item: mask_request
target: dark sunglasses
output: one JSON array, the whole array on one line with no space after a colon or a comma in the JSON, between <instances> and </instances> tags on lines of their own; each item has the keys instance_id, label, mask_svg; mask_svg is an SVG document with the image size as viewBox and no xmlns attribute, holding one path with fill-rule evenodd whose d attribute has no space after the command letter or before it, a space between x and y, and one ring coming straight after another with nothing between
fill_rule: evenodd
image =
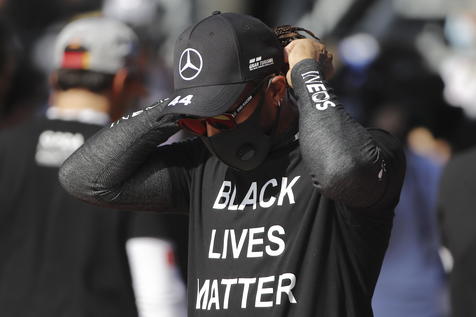
<instances>
[{"instance_id":1,"label":"dark sunglasses","mask_svg":"<svg viewBox=\"0 0 476 317\"><path fill-rule=\"evenodd\" d=\"M204 118L191 118L189 117L180 119L177 121L178 125L187 130L197 135L203 136L207 136L207 123L217 129L222 130L226 130L234 128L237 126L235 119L238 114L245 108L258 93L263 84L271 77L268 76L260 82L250 94L233 112L229 113L224 113L216 116Z\"/></svg>"}]
</instances>

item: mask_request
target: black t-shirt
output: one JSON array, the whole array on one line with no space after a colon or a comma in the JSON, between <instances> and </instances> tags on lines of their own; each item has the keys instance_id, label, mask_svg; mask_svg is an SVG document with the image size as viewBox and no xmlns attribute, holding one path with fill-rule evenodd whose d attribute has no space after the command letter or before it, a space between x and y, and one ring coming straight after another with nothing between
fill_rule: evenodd
<instances>
[{"instance_id":1,"label":"black t-shirt","mask_svg":"<svg viewBox=\"0 0 476 317\"><path fill-rule=\"evenodd\" d=\"M299 140L289 139L275 145L266 160L256 170L238 173L210 154L199 139L157 148L157 143L164 142L176 126L161 114L170 101L164 100L116 123L97 134L64 163L60 171L60 181L71 194L91 203L127 209L172 210L189 214L189 245L188 294L189 316L358 317L372 317L370 301L388 241L394 208L398 201L405 168L403 151L398 141L382 130L366 130L344 111L321 78L317 61L303 60L292 69L293 83L299 110Z\"/></svg>"},{"instance_id":2,"label":"black t-shirt","mask_svg":"<svg viewBox=\"0 0 476 317\"><path fill-rule=\"evenodd\" d=\"M323 197L313 182L299 152L299 142L295 141L275 152L255 171L248 173L236 172L212 156L203 163L191 169L173 168L172 173L173 192L177 204L181 204L184 210L191 210L189 230L193 239L190 245L189 284L189 307L192 311L190 316L240 316L371 316L370 301L389 237L393 215L392 208L384 208L367 215L350 209L343 204ZM177 157L189 158L190 162L180 162L186 166L196 166L191 160L208 156L205 148L197 141L175 147L173 151ZM378 139L384 132L372 131Z\"/></svg>"},{"instance_id":3,"label":"black t-shirt","mask_svg":"<svg viewBox=\"0 0 476 317\"><path fill-rule=\"evenodd\" d=\"M457 317L476 316L476 304L474 300L476 296L476 231L474 227L476 216L475 210L476 202L476 180L474 176L476 172L476 150L472 149L456 156L445 167L440 183L439 206L443 236L443 242L450 251L454 259L454 265L450 277L452 316Z\"/></svg>"},{"instance_id":4,"label":"black t-shirt","mask_svg":"<svg viewBox=\"0 0 476 317\"><path fill-rule=\"evenodd\" d=\"M144 216L139 213L120 212L84 203L67 194L57 180L58 168L65 158L90 136L99 130L101 126L70 121L36 119L0 133L0 307L2 316L43 317L137 316L125 247L126 238L137 236L151 236L166 237L167 228L153 215ZM148 224L146 229L143 222Z\"/></svg>"}]
</instances>

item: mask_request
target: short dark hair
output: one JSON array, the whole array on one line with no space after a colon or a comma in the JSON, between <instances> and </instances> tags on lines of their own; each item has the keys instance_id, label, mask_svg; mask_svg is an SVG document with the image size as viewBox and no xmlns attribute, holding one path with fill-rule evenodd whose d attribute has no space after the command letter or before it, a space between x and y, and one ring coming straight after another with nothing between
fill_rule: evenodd
<instances>
[{"instance_id":1,"label":"short dark hair","mask_svg":"<svg viewBox=\"0 0 476 317\"><path fill-rule=\"evenodd\" d=\"M102 92L112 87L113 77L114 79L114 74L109 74L98 72L86 70L70 69L59 69L57 72L57 77L56 88L62 90L66 90L74 88L80 88L89 90L96 93Z\"/></svg>"}]
</instances>

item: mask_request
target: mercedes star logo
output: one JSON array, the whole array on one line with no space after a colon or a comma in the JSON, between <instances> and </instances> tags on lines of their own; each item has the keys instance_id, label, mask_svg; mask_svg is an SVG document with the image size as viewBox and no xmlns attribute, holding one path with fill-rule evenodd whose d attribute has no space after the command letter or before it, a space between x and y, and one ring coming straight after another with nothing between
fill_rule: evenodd
<instances>
[{"instance_id":1,"label":"mercedes star logo","mask_svg":"<svg viewBox=\"0 0 476 317\"><path fill-rule=\"evenodd\" d=\"M179 63L179 73L183 80L191 80L198 76L201 71L203 63L202 58L200 54L197 50L190 48L186 48L181 55Z\"/></svg>"}]
</instances>

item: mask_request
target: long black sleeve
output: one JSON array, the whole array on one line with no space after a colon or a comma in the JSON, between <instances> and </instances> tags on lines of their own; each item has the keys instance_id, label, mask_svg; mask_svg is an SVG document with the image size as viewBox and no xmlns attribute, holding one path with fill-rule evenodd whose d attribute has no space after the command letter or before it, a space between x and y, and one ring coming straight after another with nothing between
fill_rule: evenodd
<instances>
[{"instance_id":1,"label":"long black sleeve","mask_svg":"<svg viewBox=\"0 0 476 317\"><path fill-rule=\"evenodd\" d=\"M173 210L176 205L171 201L172 193L170 175L166 168L174 159L167 160L167 146L158 150L157 145L163 143L173 134L178 131L178 127L165 117L160 119L162 110L167 104L165 100L125 117L100 131L90 139L64 162L59 172L59 179L64 188L71 194L81 199L94 204L119 208L132 208L140 210Z\"/></svg>"},{"instance_id":2,"label":"long black sleeve","mask_svg":"<svg viewBox=\"0 0 476 317\"><path fill-rule=\"evenodd\" d=\"M405 167L405 161L403 151L397 140L383 131L369 131L354 120L350 116L338 102L326 83L321 76L318 62L311 59L298 62L292 70L292 79L295 92L298 98L298 106L300 115L299 127L302 156L309 169L315 184L326 197L342 202L350 207L359 208L396 204L402 183Z\"/></svg>"},{"instance_id":3,"label":"long black sleeve","mask_svg":"<svg viewBox=\"0 0 476 317\"><path fill-rule=\"evenodd\" d=\"M300 115L300 139L302 156L308 167L315 183L324 195L354 208L378 207L395 205L398 198L404 172L404 156L401 147L393 137L381 131L369 131L353 120L337 102L320 76L317 61L305 60L295 66L292 74ZM102 130L90 139L64 163L60 171L60 180L64 187L74 196L92 203L119 208L131 208L145 210L174 210L178 204L172 200L174 196L170 173L174 166L182 167L188 162L178 161L179 157L191 157L189 144L184 146L184 155L180 155L180 146L164 146L157 150L157 145L162 143L179 128L166 118L159 120L162 109L167 103L157 103L143 111L137 112Z\"/></svg>"}]
</instances>

